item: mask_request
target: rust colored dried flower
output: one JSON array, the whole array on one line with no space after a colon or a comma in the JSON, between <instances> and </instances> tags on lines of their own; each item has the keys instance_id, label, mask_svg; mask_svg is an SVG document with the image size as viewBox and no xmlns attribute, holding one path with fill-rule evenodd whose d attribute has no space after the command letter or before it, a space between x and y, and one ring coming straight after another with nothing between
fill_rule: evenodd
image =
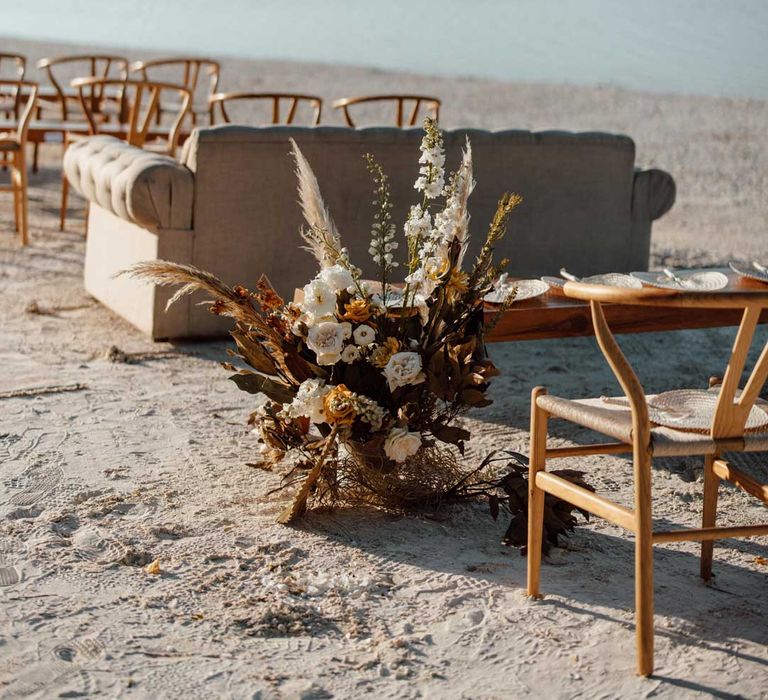
<instances>
[{"instance_id":1,"label":"rust colored dried flower","mask_svg":"<svg viewBox=\"0 0 768 700\"><path fill-rule=\"evenodd\" d=\"M209 307L210 312L216 315L221 315L226 309L226 304L221 300L216 299Z\"/></svg>"},{"instance_id":2,"label":"rust colored dried flower","mask_svg":"<svg viewBox=\"0 0 768 700\"><path fill-rule=\"evenodd\" d=\"M455 268L451 270L449 279L446 285L446 291L449 301L454 302L467 292L469 288L469 277L467 273Z\"/></svg>"},{"instance_id":3,"label":"rust colored dried flower","mask_svg":"<svg viewBox=\"0 0 768 700\"><path fill-rule=\"evenodd\" d=\"M372 314L370 303L364 299L355 299L345 305L345 310L344 319L351 322L360 323L364 322L370 318Z\"/></svg>"},{"instance_id":4,"label":"rust colored dried flower","mask_svg":"<svg viewBox=\"0 0 768 700\"><path fill-rule=\"evenodd\" d=\"M400 350L400 343L395 337L388 337L381 345L374 350L371 356L371 362L374 366L382 368L386 366L392 356Z\"/></svg>"},{"instance_id":5,"label":"rust colored dried flower","mask_svg":"<svg viewBox=\"0 0 768 700\"><path fill-rule=\"evenodd\" d=\"M243 299L247 299L252 296L250 291L245 287L241 285L237 285L233 287L234 293L239 297Z\"/></svg>"},{"instance_id":6,"label":"rust colored dried flower","mask_svg":"<svg viewBox=\"0 0 768 700\"><path fill-rule=\"evenodd\" d=\"M355 419L357 415L357 407L354 394L345 385L341 384L336 386L327 393L323 400L324 415L330 424L347 425L351 424Z\"/></svg>"}]
</instances>

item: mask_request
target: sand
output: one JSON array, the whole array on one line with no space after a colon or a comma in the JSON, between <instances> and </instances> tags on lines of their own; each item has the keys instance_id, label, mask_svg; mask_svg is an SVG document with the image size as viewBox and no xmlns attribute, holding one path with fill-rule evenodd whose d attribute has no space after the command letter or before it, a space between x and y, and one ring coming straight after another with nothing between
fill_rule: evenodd
<instances>
[{"instance_id":1,"label":"sand","mask_svg":"<svg viewBox=\"0 0 768 700\"><path fill-rule=\"evenodd\" d=\"M50 145L31 184L32 245L22 250L12 232L10 196L0 201L0 393L39 389L37 395L0 399L0 693L3 697L272 698L750 697L768 699L768 575L766 538L718 543L712 585L699 581L696 544L670 545L656 548L656 676L645 680L634 675L632 543L615 527L595 519L550 554L543 568L544 601L531 602L524 597L525 559L499 543L507 523L493 521L482 503L411 518L361 508L311 514L293 529L273 523L288 495L270 493L280 476L245 464L256 460L255 441L244 422L252 406L218 367L228 343L154 344L93 300L82 290L83 220L75 199L66 233L57 231L60 152ZM766 184L768 102L626 92L612 88L521 85L465 78L434 78L352 68L275 62L225 61L225 87L300 88L328 97L394 88L435 93L445 100L445 126L590 129L626 132L637 141L639 164L667 168L679 183L679 200L673 211L654 227L654 263L703 264L768 256ZM565 396L614 394L616 385L590 339L493 345L492 356L503 372L493 389L494 404L466 420L474 438L466 461L471 465L493 448L527 449L528 396L533 383ZM707 377L722 370L732 329L626 336L622 342L650 390L705 386ZM701 504L701 460L659 460L653 470L659 520L697 526ZM584 469L601 492L629 505L631 464L621 457L571 460L567 466ZM759 522L766 509L727 486L720 497L723 523ZM2 50L21 48L33 57L60 52L65 47L4 40ZM585 439L585 432L556 422L551 432L558 445ZM768 471L759 461L746 467L765 482ZM147 574L143 567L159 559L160 575Z\"/></svg>"}]
</instances>

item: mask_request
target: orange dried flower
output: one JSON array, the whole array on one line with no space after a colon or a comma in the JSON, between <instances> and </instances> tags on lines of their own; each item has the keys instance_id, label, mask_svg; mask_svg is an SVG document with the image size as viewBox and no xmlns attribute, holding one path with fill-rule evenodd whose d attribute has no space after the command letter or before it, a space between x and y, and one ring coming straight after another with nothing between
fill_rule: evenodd
<instances>
[{"instance_id":1,"label":"orange dried flower","mask_svg":"<svg viewBox=\"0 0 768 700\"><path fill-rule=\"evenodd\" d=\"M467 273L455 268L451 270L449 279L446 285L446 291L449 301L454 302L469 290L469 278Z\"/></svg>"}]
</instances>

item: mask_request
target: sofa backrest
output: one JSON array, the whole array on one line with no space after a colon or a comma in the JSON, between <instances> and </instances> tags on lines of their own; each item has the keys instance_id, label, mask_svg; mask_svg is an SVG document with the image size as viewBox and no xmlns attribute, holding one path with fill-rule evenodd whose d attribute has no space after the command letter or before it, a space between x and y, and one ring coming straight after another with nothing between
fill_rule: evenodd
<instances>
[{"instance_id":1,"label":"sofa backrest","mask_svg":"<svg viewBox=\"0 0 768 700\"><path fill-rule=\"evenodd\" d=\"M196 130L185 145L181 160L195 175L193 226L195 233L194 263L232 282L251 283L264 271L282 294L289 295L313 276L317 267L309 254L301 250L298 230L303 224L289 139L294 138L313 167L326 203L356 264L369 276L376 276L367 251L374 211L373 186L362 156L370 151L381 164L389 177L399 235L409 207L421 199L413 186L419 167L421 129L318 127L245 127L229 125ZM459 130L445 132L446 169L455 169L467 137L471 141L477 186L470 200L470 261L480 247L501 194L508 190L522 194L524 201L512 216L507 236L497 249L497 259L509 257L508 271L515 276L537 276L556 273L563 265L577 275L648 268L650 222L670 201L652 211L646 178L642 201L633 203L635 147L627 136L595 133ZM401 236L400 261L406 249Z\"/></svg>"}]
</instances>

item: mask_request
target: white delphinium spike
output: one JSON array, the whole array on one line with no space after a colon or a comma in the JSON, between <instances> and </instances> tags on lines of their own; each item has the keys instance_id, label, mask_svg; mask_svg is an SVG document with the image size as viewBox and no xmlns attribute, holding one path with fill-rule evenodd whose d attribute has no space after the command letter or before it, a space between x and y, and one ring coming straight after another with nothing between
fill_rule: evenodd
<instances>
[{"instance_id":1,"label":"white delphinium spike","mask_svg":"<svg viewBox=\"0 0 768 700\"><path fill-rule=\"evenodd\" d=\"M445 186L445 176L444 172L445 154L443 148L443 140L442 133L433 119L426 117L424 124L425 133L420 147L421 155L419 159L420 166L419 175L413 187L419 191L423 191L426 199L434 199L443 194Z\"/></svg>"},{"instance_id":2,"label":"white delphinium spike","mask_svg":"<svg viewBox=\"0 0 768 700\"><path fill-rule=\"evenodd\" d=\"M338 251L341 247L341 241L339 233L322 198L317 180L307 160L299 148L294 139L290 139L292 150L296 163L296 173L298 180L298 188L299 200L309 230L302 230L301 235L307 244L307 248L317 259L321 267L333 265L336 261L333 250ZM326 236L331 248L323 242L320 232Z\"/></svg>"},{"instance_id":3,"label":"white delphinium spike","mask_svg":"<svg viewBox=\"0 0 768 700\"><path fill-rule=\"evenodd\" d=\"M470 217L468 207L468 200L476 184L473 178L473 169L471 143L467 137L466 147L463 152L462 161L458 174L455 191L452 195L457 204L456 221L454 232L455 238L461 242L461 250L457 265L460 269L468 245Z\"/></svg>"}]
</instances>

